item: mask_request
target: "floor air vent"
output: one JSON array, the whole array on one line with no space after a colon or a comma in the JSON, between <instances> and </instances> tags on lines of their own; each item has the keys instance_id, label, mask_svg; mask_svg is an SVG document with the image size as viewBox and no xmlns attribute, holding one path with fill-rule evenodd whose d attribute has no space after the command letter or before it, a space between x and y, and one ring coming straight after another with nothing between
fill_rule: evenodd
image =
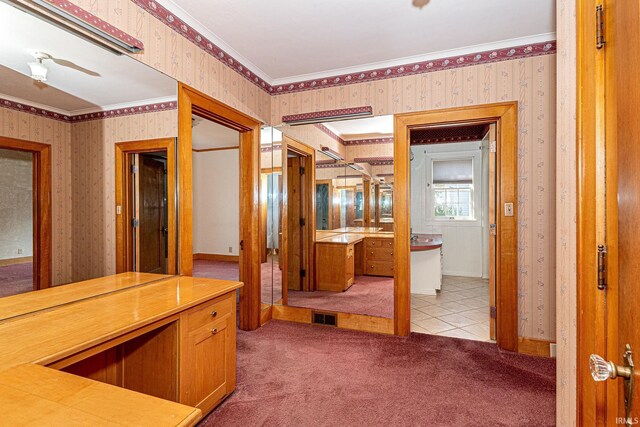
<instances>
[{"instance_id":1,"label":"floor air vent","mask_svg":"<svg viewBox=\"0 0 640 427\"><path fill-rule=\"evenodd\" d=\"M329 313L313 312L312 320L313 324L318 324L332 326L337 326L337 318L336 314Z\"/></svg>"}]
</instances>

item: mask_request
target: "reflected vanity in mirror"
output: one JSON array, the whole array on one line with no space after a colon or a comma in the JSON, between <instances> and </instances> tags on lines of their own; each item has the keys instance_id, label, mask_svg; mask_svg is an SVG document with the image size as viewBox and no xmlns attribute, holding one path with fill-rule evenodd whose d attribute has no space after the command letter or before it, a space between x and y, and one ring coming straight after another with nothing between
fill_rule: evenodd
<instances>
[{"instance_id":1,"label":"reflected vanity in mirror","mask_svg":"<svg viewBox=\"0 0 640 427\"><path fill-rule=\"evenodd\" d=\"M343 313L393 319L394 274L393 269L393 116L294 126L285 125L273 130L282 142L273 141L269 146L263 146L262 167L263 222L266 226L263 261L275 251L278 255L270 258L271 271L263 275L263 285L270 286L273 304L310 310L314 313ZM308 161L311 157L316 159L310 170ZM269 184L269 179L275 179L278 183ZM267 303L263 286L263 303ZM277 242L268 236L278 236ZM286 161L287 167L280 167Z\"/></svg>"},{"instance_id":2,"label":"reflected vanity in mirror","mask_svg":"<svg viewBox=\"0 0 640 427\"><path fill-rule=\"evenodd\" d=\"M177 134L177 81L126 55L118 54L106 47L89 41L1 1L0 13L3 17L0 75L0 178L2 188L9 189L0 196L0 235L0 296L7 296L126 271L176 274L175 179L175 138Z\"/></svg>"}]
</instances>

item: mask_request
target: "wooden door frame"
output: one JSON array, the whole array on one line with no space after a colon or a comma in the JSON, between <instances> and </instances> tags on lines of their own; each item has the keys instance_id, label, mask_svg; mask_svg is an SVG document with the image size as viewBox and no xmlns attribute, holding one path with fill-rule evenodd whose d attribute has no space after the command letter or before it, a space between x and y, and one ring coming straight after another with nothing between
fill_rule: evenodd
<instances>
[{"instance_id":1,"label":"wooden door frame","mask_svg":"<svg viewBox=\"0 0 640 427\"><path fill-rule=\"evenodd\" d=\"M52 287L52 220L51 159L51 145L39 143L14 138L0 137L0 148L33 153L33 159L33 193L32 197L33 219L33 289L37 290Z\"/></svg>"},{"instance_id":2,"label":"wooden door frame","mask_svg":"<svg viewBox=\"0 0 640 427\"><path fill-rule=\"evenodd\" d=\"M576 417L577 425L615 425L617 416L624 413L622 409L610 412L607 408L618 408L620 381L595 382L591 376L588 364L590 355L597 354L616 362L622 361L618 346L618 217L617 133L615 50L616 42L615 1L578 0L576 13L577 49L577 85L576 148L578 166L576 171L577 191L577 215L576 222L577 244L577 292ZM597 245L605 245L607 253L606 292L598 289ZM606 49L596 48L596 6L603 4L605 11ZM615 196L606 197L607 193Z\"/></svg>"},{"instance_id":3,"label":"wooden door frame","mask_svg":"<svg viewBox=\"0 0 640 427\"><path fill-rule=\"evenodd\" d=\"M133 218L131 210L132 206L130 181L131 173L131 166L130 155L135 154L159 152L166 152L167 160L168 245L167 273L173 275L177 273L176 252L176 238L177 234L176 217L176 161L175 138L144 140L123 142L115 144L115 194L116 216L116 273L133 271L133 237L127 231ZM121 213L117 214L119 208Z\"/></svg>"},{"instance_id":4,"label":"wooden door frame","mask_svg":"<svg viewBox=\"0 0 640 427\"><path fill-rule=\"evenodd\" d=\"M178 83L178 145L177 149L179 202L178 203L178 240L179 274L190 276L193 272L193 208L192 127L192 113L240 132L239 150L240 168L239 185L240 199L239 220L240 254L239 259L240 279L245 284L240 290L240 316L239 327L243 330L253 330L260 327L261 304L260 209L260 138L261 122L205 94L182 83Z\"/></svg>"},{"instance_id":5,"label":"wooden door frame","mask_svg":"<svg viewBox=\"0 0 640 427\"><path fill-rule=\"evenodd\" d=\"M288 271L288 231L286 226L288 218L288 194L287 189L288 179L287 166L288 152L292 151L301 156L306 158L309 165L306 167L304 183L308 196L307 204L304 208L307 220L307 233L306 240L307 244L302 246L307 248L306 269L308 272L309 288L315 291L315 244L316 222L315 211L316 207L315 174L315 166L316 150L309 146L284 134L282 138L282 203L283 207L282 212L281 224L283 224L282 231L282 245L280 249L282 264L282 283L283 305L288 305L288 299L287 277Z\"/></svg>"},{"instance_id":6,"label":"wooden door frame","mask_svg":"<svg viewBox=\"0 0 640 427\"><path fill-rule=\"evenodd\" d=\"M497 136L496 176L497 180L496 203L498 207L508 203L518 204L517 193L518 102L513 102L501 103L398 114L394 116L394 191L393 200L395 212L406 212L406 216L395 217L394 238L394 311L395 333L406 337L410 332L410 149L409 130L427 125L437 125L463 123L495 123ZM512 351L518 350L517 248L517 208L513 217L497 216L496 261L496 268L497 343L500 348Z\"/></svg>"}]
</instances>

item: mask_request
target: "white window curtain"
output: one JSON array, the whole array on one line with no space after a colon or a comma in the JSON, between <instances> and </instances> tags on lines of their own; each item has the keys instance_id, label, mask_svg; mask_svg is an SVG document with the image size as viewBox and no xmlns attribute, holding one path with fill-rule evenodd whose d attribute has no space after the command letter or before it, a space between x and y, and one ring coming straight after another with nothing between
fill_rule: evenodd
<instances>
[{"instance_id":1,"label":"white window curtain","mask_svg":"<svg viewBox=\"0 0 640 427\"><path fill-rule=\"evenodd\" d=\"M433 160L433 184L473 184L473 159L467 159L443 160Z\"/></svg>"}]
</instances>

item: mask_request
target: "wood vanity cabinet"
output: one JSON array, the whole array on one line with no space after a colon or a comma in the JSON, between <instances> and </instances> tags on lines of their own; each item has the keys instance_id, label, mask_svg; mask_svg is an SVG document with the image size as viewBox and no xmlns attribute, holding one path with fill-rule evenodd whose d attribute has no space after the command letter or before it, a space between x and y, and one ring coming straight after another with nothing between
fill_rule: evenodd
<instances>
[{"instance_id":1,"label":"wood vanity cabinet","mask_svg":"<svg viewBox=\"0 0 640 427\"><path fill-rule=\"evenodd\" d=\"M182 313L180 319L181 336L180 355L180 395L179 402L190 406L194 406L202 410L205 414L217 406L221 400L235 389L236 381L236 351L235 308L236 304L235 293L232 293L202 304Z\"/></svg>"},{"instance_id":2,"label":"wood vanity cabinet","mask_svg":"<svg viewBox=\"0 0 640 427\"><path fill-rule=\"evenodd\" d=\"M364 242L364 254L365 274L373 276L394 277L393 241L393 238L377 238L367 237Z\"/></svg>"},{"instance_id":3,"label":"wood vanity cabinet","mask_svg":"<svg viewBox=\"0 0 640 427\"><path fill-rule=\"evenodd\" d=\"M354 243L346 244L339 244L316 242L316 264L317 290L324 291L331 291L340 292L346 290L354 284L355 252Z\"/></svg>"}]
</instances>

